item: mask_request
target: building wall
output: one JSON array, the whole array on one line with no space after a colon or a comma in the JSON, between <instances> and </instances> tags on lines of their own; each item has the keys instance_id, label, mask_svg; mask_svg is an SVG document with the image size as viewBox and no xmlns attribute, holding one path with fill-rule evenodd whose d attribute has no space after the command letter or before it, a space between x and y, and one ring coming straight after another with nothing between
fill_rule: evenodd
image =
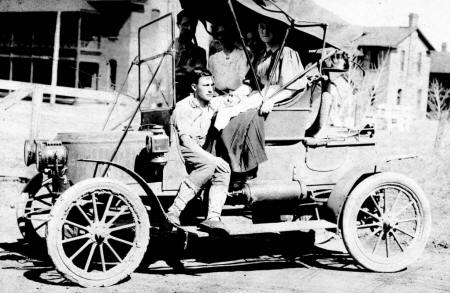
<instances>
[{"instance_id":1,"label":"building wall","mask_svg":"<svg viewBox=\"0 0 450 293\"><path fill-rule=\"evenodd\" d=\"M423 117L426 113L428 89L430 68L430 58L425 45L420 39L417 32L413 32L410 36L400 43L396 51L391 53L390 82L387 104L392 105L397 105L407 111L414 117ZM401 89L401 94L399 104L397 98L399 89Z\"/></svg>"},{"instance_id":2,"label":"building wall","mask_svg":"<svg viewBox=\"0 0 450 293\"><path fill-rule=\"evenodd\" d=\"M373 84L377 84L376 96L378 104L386 104L394 107L401 108L412 117L423 117L426 113L429 77L430 69L430 58L425 45L420 39L416 31L400 43L397 48L388 50L385 66L381 66L379 70L367 70L367 78ZM366 49L365 55L374 54L380 54L379 48ZM419 58L421 59L419 71ZM364 59L370 59L366 55Z\"/></svg>"}]
</instances>

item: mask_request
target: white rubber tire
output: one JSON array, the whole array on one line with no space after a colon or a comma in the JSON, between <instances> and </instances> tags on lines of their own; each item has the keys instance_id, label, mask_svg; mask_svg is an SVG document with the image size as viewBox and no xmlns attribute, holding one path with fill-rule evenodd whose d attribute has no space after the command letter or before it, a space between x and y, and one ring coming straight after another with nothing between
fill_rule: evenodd
<instances>
[{"instance_id":1,"label":"white rubber tire","mask_svg":"<svg viewBox=\"0 0 450 293\"><path fill-rule=\"evenodd\" d=\"M360 265L369 270L377 272L395 272L404 269L409 265L417 260L422 254L427 242L431 228L431 212L430 205L425 193L415 181L401 174L392 172L383 172L369 177L358 184L350 194L347 199L343 208L342 223L342 234L345 246L350 254ZM362 248L357 233L357 216L360 209L364 202L368 197L369 193L375 189L385 186L394 186L399 189L403 190L409 194L416 205L418 210L418 215L421 219L417 229L417 237L413 239L406 249L395 256L382 258L375 255Z\"/></svg>"},{"instance_id":2,"label":"white rubber tire","mask_svg":"<svg viewBox=\"0 0 450 293\"><path fill-rule=\"evenodd\" d=\"M48 224L48 230L47 241L48 253L58 271L68 279L84 287L91 287L110 286L115 284L127 277L138 267L147 249L150 235L149 234L150 225L148 213L144 205L138 196L134 194L123 184L107 178L92 178L80 182L69 188L59 197L52 210ZM117 194L120 194L127 205L133 213L133 218L136 224L135 229L136 233L134 243L121 263L106 272L86 272L78 268L65 254L62 244L62 226L66 215L72 207L72 204L85 194L99 189L110 190Z\"/></svg>"}]
</instances>

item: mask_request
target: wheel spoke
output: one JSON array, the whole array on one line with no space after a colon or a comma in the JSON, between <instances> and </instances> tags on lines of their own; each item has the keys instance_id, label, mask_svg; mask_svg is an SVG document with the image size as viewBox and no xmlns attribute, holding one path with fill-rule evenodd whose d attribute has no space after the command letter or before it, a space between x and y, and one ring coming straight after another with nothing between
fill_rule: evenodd
<instances>
[{"instance_id":1,"label":"wheel spoke","mask_svg":"<svg viewBox=\"0 0 450 293\"><path fill-rule=\"evenodd\" d=\"M49 214L51 210L51 208L40 208L42 209L38 209L25 213L25 215L24 216L28 218L28 217L36 215Z\"/></svg>"},{"instance_id":2,"label":"wheel spoke","mask_svg":"<svg viewBox=\"0 0 450 293\"><path fill-rule=\"evenodd\" d=\"M44 201L44 200L41 199L43 198L35 198L36 201L38 201L43 204L47 206L51 206L50 207L53 205L49 203Z\"/></svg>"},{"instance_id":3,"label":"wheel spoke","mask_svg":"<svg viewBox=\"0 0 450 293\"><path fill-rule=\"evenodd\" d=\"M32 194L28 193L30 198L27 200L31 201L39 199L37 198L41 199L54 198L55 196L56 195L52 192L48 193L45 193L37 195L38 194Z\"/></svg>"},{"instance_id":4,"label":"wheel spoke","mask_svg":"<svg viewBox=\"0 0 450 293\"><path fill-rule=\"evenodd\" d=\"M386 257L389 258L389 246L388 242L389 238L389 232L387 232L385 236L386 253Z\"/></svg>"},{"instance_id":5,"label":"wheel spoke","mask_svg":"<svg viewBox=\"0 0 450 293\"><path fill-rule=\"evenodd\" d=\"M135 244L131 242L114 236L111 236L111 235L107 237L110 239L112 239L116 241L121 242L128 245L132 246Z\"/></svg>"},{"instance_id":6,"label":"wheel spoke","mask_svg":"<svg viewBox=\"0 0 450 293\"><path fill-rule=\"evenodd\" d=\"M101 260L102 268L103 272L106 272L106 269L104 255L103 244L102 242L99 246Z\"/></svg>"},{"instance_id":7,"label":"wheel spoke","mask_svg":"<svg viewBox=\"0 0 450 293\"><path fill-rule=\"evenodd\" d=\"M112 202L113 196L111 195L109 195L108 201L106 206L104 210L104 212L102 216L101 222L105 223L106 219L106 216Z\"/></svg>"},{"instance_id":8,"label":"wheel spoke","mask_svg":"<svg viewBox=\"0 0 450 293\"><path fill-rule=\"evenodd\" d=\"M47 219L43 221L44 222L40 224L36 227L33 229L36 231L43 227L48 223L49 219Z\"/></svg>"},{"instance_id":9,"label":"wheel spoke","mask_svg":"<svg viewBox=\"0 0 450 293\"><path fill-rule=\"evenodd\" d=\"M71 225L72 226L77 227L85 231L89 231L88 228L89 227L83 226L81 225L73 222L69 220L68 220L63 221L67 224Z\"/></svg>"},{"instance_id":10,"label":"wheel spoke","mask_svg":"<svg viewBox=\"0 0 450 293\"><path fill-rule=\"evenodd\" d=\"M94 253L95 249L97 245L95 242L94 242L91 247L87 260L85 264L84 271L86 271L87 272L92 259L92 257Z\"/></svg>"},{"instance_id":11,"label":"wheel spoke","mask_svg":"<svg viewBox=\"0 0 450 293\"><path fill-rule=\"evenodd\" d=\"M79 248L69 259L72 260L77 256L91 243L93 242L89 239L84 243L84 245Z\"/></svg>"},{"instance_id":12,"label":"wheel spoke","mask_svg":"<svg viewBox=\"0 0 450 293\"><path fill-rule=\"evenodd\" d=\"M120 211L106 224L108 227L112 225L112 223L124 213L126 209L126 206L122 206L120 209Z\"/></svg>"},{"instance_id":13,"label":"wheel spoke","mask_svg":"<svg viewBox=\"0 0 450 293\"><path fill-rule=\"evenodd\" d=\"M374 247L372 253L375 253L376 249L381 241L382 239L383 233L380 233L380 234Z\"/></svg>"},{"instance_id":14,"label":"wheel spoke","mask_svg":"<svg viewBox=\"0 0 450 293\"><path fill-rule=\"evenodd\" d=\"M360 225L355 228L359 229L370 228L374 227L378 227L381 226L377 223L372 223L370 224L366 224Z\"/></svg>"},{"instance_id":15,"label":"wheel spoke","mask_svg":"<svg viewBox=\"0 0 450 293\"><path fill-rule=\"evenodd\" d=\"M362 212L368 215L377 220L379 220L379 217L371 213L366 211L367 210L361 209L360 208L360 212Z\"/></svg>"},{"instance_id":16,"label":"wheel spoke","mask_svg":"<svg viewBox=\"0 0 450 293\"><path fill-rule=\"evenodd\" d=\"M394 202L392 206L391 205L390 213L393 213L395 205L397 204L398 198L401 196L399 195L403 192L400 190L398 190L398 192L394 200Z\"/></svg>"},{"instance_id":17,"label":"wheel spoke","mask_svg":"<svg viewBox=\"0 0 450 293\"><path fill-rule=\"evenodd\" d=\"M77 202L76 206L85 219L87 220L90 225L92 225L92 222L84 211L79 205Z\"/></svg>"},{"instance_id":18,"label":"wheel spoke","mask_svg":"<svg viewBox=\"0 0 450 293\"><path fill-rule=\"evenodd\" d=\"M375 230L370 234L366 237L368 238L374 236L379 232L382 231L382 227L379 227L379 228Z\"/></svg>"},{"instance_id":19,"label":"wheel spoke","mask_svg":"<svg viewBox=\"0 0 450 293\"><path fill-rule=\"evenodd\" d=\"M50 188L50 184L46 184L45 187L49 193L50 194L54 193L53 192Z\"/></svg>"},{"instance_id":20,"label":"wheel spoke","mask_svg":"<svg viewBox=\"0 0 450 293\"><path fill-rule=\"evenodd\" d=\"M392 234L395 241L397 243L403 253L404 249L403 247L397 238L395 233L392 229L391 234Z\"/></svg>"},{"instance_id":21,"label":"wheel spoke","mask_svg":"<svg viewBox=\"0 0 450 293\"><path fill-rule=\"evenodd\" d=\"M374 204L380 215L381 217L383 214L382 212L381 209L376 201L373 196L374 195L370 195L370 197L372 200Z\"/></svg>"},{"instance_id":22,"label":"wheel spoke","mask_svg":"<svg viewBox=\"0 0 450 293\"><path fill-rule=\"evenodd\" d=\"M401 215L407 208L413 204L413 201L410 201L409 203L405 205L399 210L397 212L394 216L394 218L395 218Z\"/></svg>"},{"instance_id":23,"label":"wheel spoke","mask_svg":"<svg viewBox=\"0 0 450 293\"><path fill-rule=\"evenodd\" d=\"M110 228L110 232L112 232L124 229L135 227L137 225L134 223L130 223L132 224L123 225L112 228Z\"/></svg>"},{"instance_id":24,"label":"wheel spoke","mask_svg":"<svg viewBox=\"0 0 450 293\"><path fill-rule=\"evenodd\" d=\"M387 190L383 189L383 205L384 203L383 210L384 215L387 211L386 212L387 205L386 207L387 203L386 195L386 191Z\"/></svg>"},{"instance_id":25,"label":"wheel spoke","mask_svg":"<svg viewBox=\"0 0 450 293\"><path fill-rule=\"evenodd\" d=\"M404 230L397 227L393 228L396 230L397 230L402 233L411 237L411 238L415 238L415 236L405 231Z\"/></svg>"},{"instance_id":26,"label":"wheel spoke","mask_svg":"<svg viewBox=\"0 0 450 293\"><path fill-rule=\"evenodd\" d=\"M398 224L399 223L409 222L412 221L416 221L417 223L418 219L416 216L415 218L411 218L398 220L394 221Z\"/></svg>"},{"instance_id":27,"label":"wheel spoke","mask_svg":"<svg viewBox=\"0 0 450 293\"><path fill-rule=\"evenodd\" d=\"M97 204L96 200L95 193L93 193L91 194L92 200L92 202L94 214L94 222L99 222L98 212L97 208Z\"/></svg>"},{"instance_id":28,"label":"wheel spoke","mask_svg":"<svg viewBox=\"0 0 450 293\"><path fill-rule=\"evenodd\" d=\"M116 258L119 262L122 262L122 259L121 258L109 243L108 241L103 242L105 243Z\"/></svg>"},{"instance_id":29,"label":"wheel spoke","mask_svg":"<svg viewBox=\"0 0 450 293\"><path fill-rule=\"evenodd\" d=\"M69 238L62 240L63 245L64 244L69 242L76 241L82 239L90 238L90 235L88 234L84 234L82 235L81 235L74 237Z\"/></svg>"}]
</instances>

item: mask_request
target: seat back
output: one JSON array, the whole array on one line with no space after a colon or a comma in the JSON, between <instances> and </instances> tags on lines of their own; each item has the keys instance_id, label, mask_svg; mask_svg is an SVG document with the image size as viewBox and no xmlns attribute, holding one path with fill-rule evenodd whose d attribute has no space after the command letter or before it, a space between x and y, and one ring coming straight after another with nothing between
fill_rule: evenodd
<instances>
[{"instance_id":1,"label":"seat back","mask_svg":"<svg viewBox=\"0 0 450 293\"><path fill-rule=\"evenodd\" d=\"M320 110L322 89L319 83L315 83L304 91L300 93L296 96L274 108L272 112L268 116L265 122L265 138L266 142L271 143L286 141L295 141L304 138L307 130L311 128L316 120Z\"/></svg>"}]
</instances>

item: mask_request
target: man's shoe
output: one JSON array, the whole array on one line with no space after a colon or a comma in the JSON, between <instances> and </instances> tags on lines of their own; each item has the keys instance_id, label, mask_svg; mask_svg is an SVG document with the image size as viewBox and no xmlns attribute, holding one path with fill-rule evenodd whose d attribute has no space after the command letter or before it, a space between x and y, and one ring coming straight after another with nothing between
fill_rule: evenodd
<instances>
[{"instance_id":1,"label":"man's shoe","mask_svg":"<svg viewBox=\"0 0 450 293\"><path fill-rule=\"evenodd\" d=\"M172 225L176 226L180 226L181 224L180 225L180 220L179 215L176 214L172 212L168 212L166 215L168 220Z\"/></svg>"},{"instance_id":2,"label":"man's shoe","mask_svg":"<svg viewBox=\"0 0 450 293\"><path fill-rule=\"evenodd\" d=\"M229 230L226 227L221 220L204 220L199 224L199 228L200 228L205 231L212 235L225 236L229 236L230 234Z\"/></svg>"}]
</instances>

